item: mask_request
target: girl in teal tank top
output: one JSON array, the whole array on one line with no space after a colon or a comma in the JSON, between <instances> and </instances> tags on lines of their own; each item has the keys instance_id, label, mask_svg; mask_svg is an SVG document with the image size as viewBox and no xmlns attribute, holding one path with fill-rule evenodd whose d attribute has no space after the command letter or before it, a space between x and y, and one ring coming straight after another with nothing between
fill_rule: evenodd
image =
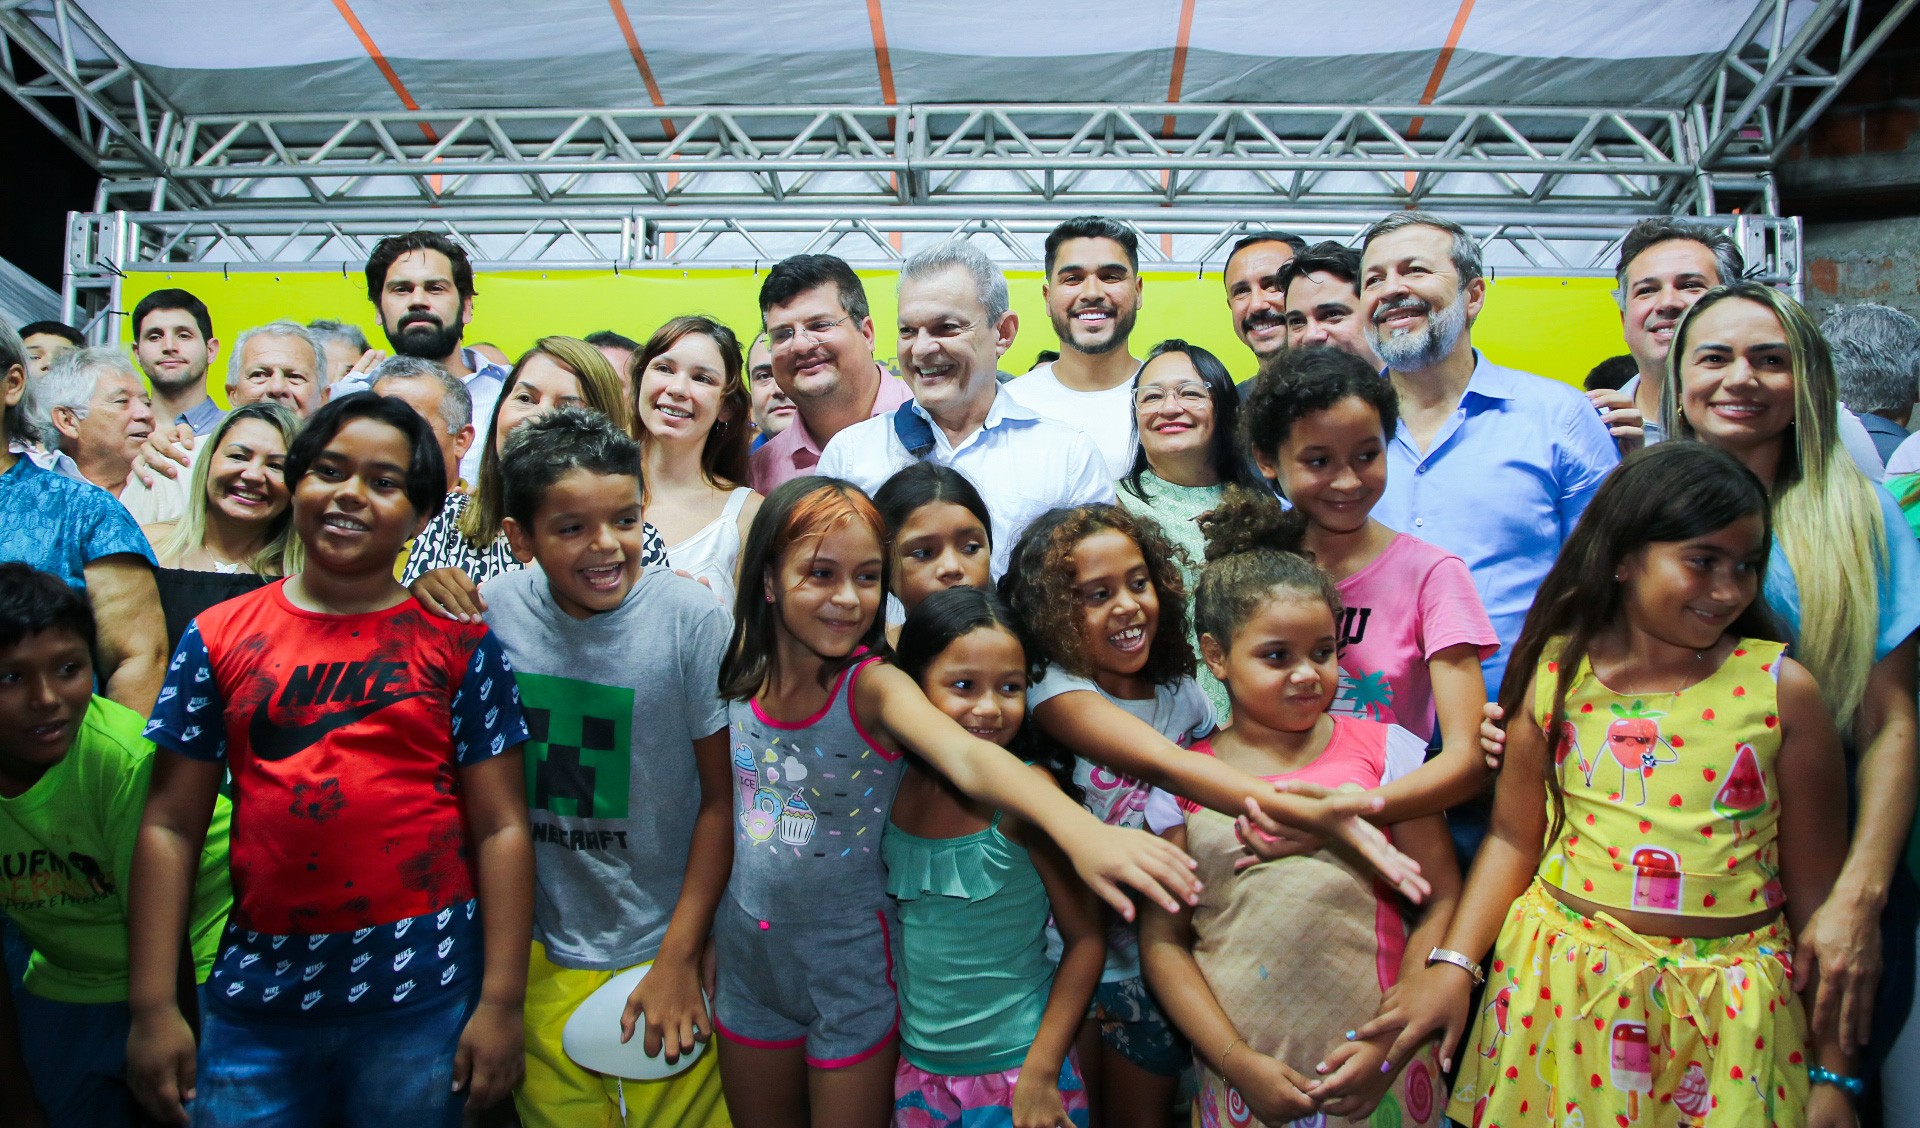
<instances>
[{"instance_id":1,"label":"girl in teal tank top","mask_svg":"<svg viewBox=\"0 0 1920 1128\"><path fill-rule=\"evenodd\" d=\"M1102 928L1092 895L1045 837L962 793L910 755L881 847L901 927L901 957L896 973L901 1019L901 1057L896 1071L894 1128L955 1124L988 1108L1006 1109L1020 1122L1088 1124L1088 1099L1072 1044L1105 960ZM1032 761L1036 741L1025 721L1026 659L1006 605L992 592L960 586L928 596L910 615L901 632L896 664L920 685L933 705L978 736ZM1044 929L1051 914L1065 944L1057 970L1047 957ZM1073 788L1067 764L1034 764L1048 784Z\"/></svg>"}]
</instances>

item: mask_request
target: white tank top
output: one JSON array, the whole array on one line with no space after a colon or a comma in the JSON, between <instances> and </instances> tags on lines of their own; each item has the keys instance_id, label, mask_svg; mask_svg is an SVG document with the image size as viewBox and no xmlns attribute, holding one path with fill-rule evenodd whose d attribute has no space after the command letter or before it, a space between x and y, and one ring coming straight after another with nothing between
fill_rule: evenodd
<instances>
[{"instance_id":1,"label":"white tank top","mask_svg":"<svg viewBox=\"0 0 1920 1128\"><path fill-rule=\"evenodd\" d=\"M671 567L707 582L721 603L731 610L735 596L737 567L742 545L737 521L742 508L752 491L749 487L739 487L731 492L719 517L695 533L667 549Z\"/></svg>"}]
</instances>

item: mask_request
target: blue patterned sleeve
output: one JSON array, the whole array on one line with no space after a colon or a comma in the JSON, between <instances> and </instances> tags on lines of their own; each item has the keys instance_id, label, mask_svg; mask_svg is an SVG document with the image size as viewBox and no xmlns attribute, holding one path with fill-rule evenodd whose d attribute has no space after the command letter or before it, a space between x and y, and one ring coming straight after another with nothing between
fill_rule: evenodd
<instances>
[{"instance_id":1,"label":"blue patterned sleeve","mask_svg":"<svg viewBox=\"0 0 1920 1128\"><path fill-rule=\"evenodd\" d=\"M82 555L86 564L113 555L129 554L141 556L149 565L157 567L157 561L148 540L131 514L117 499L103 490L95 490L88 493L90 510L78 524L82 531Z\"/></svg>"},{"instance_id":2,"label":"blue patterned sleeve","mask_svg":"<svg viewBox=\"0 0 1920 1128\"><path fill-rule=\"evenodd\" d=\"M480 635L451 704L451 732L457 763L463 766L479 763L527 741L528 734L510 661L490 630Z\"/></svg>"},{"instance_id":3,"label":"blue patterned sleeve","mask_svg":"<svg viewBox=\"0 0 1920 1128\"><path fill-rule=\"evenodd\" d=\"M647 522L643 522L643 545L641 562L643 566L660 565L664 566L669 564L668 554L663 541L654 526Z\"/></svg>"},{"instance_id":4,"label":"blue patterned sleeve","mask_svg":"<svg viewBox=\"0 0 1920 1128\"><path fill-rule=\"evenodd\" d=\"M224 701L212 668L210 654L195 621L188 626L175 653L144 735L157 745L195 759L215 761L226 758L227 750Z\"/></svg>"}]
</instances>

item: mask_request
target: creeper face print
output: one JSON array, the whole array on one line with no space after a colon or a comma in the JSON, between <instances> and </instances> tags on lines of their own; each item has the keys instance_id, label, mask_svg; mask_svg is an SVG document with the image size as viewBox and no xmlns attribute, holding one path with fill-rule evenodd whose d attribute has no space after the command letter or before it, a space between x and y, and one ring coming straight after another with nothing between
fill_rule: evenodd
<instances>
[{"instance_id":1,"label":"creeper face print","mask_svg":"<svg viewBox=\"0 0 1920 1128\"><path fill-rule=\"evenodd\" d=\"M634 696L631 688L606 686L565 678L519 672L515 674L530 735L524 750L529 807L557 815L583 818L622 819L628 817L631 775L631 730Z\"/></svg>"}]
</instances>

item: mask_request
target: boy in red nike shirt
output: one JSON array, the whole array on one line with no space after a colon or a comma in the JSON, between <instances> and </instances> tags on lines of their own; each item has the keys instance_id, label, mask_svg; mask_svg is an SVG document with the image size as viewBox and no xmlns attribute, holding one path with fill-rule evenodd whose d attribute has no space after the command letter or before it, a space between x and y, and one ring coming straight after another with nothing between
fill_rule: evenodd
<instances>
[{"instance_id":1,"label":"boy in red nike shirt","mask_svg":"<svg viewBox=\"0 0 1920 1128\"><path fill-rule=\"evenodd\" d=\"M463 1103L488 1104L510 1092L523 1071L522 1015L534 872L519 749L527 734L509 664L487 628L428 616L392 578L393 557L438 509L445 489L441 457L428 427L404 402L361 392L317 411L290 449L284 469L308 563L298 575L203 612L182 638L146 733L160 748L132 867L129 1080L148 1111L167 1122L206 1125L458 1126ZM235 905L210 978L197 1071L192 1037L172 999L176 948L206 820L224 770L233 775L232 875Z\"/></svg>"}]
</instances>

